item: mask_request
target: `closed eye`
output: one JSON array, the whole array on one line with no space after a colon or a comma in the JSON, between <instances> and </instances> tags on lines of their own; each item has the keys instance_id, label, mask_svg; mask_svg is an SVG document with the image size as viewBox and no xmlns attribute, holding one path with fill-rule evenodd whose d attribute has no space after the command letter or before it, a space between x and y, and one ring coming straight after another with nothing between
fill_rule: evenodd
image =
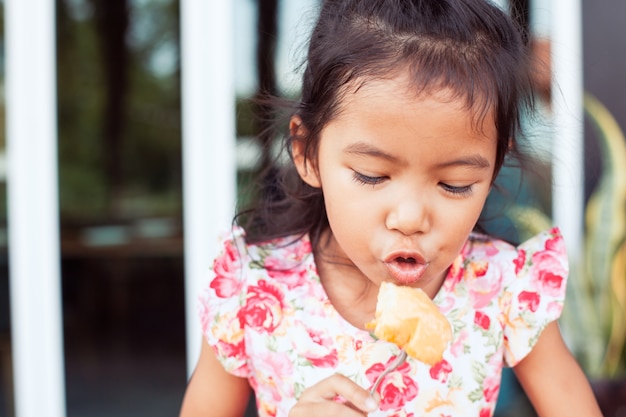
<instances>
[{"instance_id":1,"label":"closed eye","mask_svg":"<svg viewBox=\"0 0 626 417\"><path fill-rule=\"evenodd\" d=\"M354 170L353 175L353 180L359 184L364 185L376 185L381 183L387 179L389 178L385 176L368 176L360 173Z\"/></svg>"},{"instance_id":2,"label":"closed eye","mask_svg":"<svg viewBox=\"0 0 626 417\"><path fill-rule=\"evenodd\" d=\"M473 186L472 184L464 186L454 186L444 183L440 183L441 188L446 192L452 194L457 197L466 197L471 195L473 191Z\"/></svg>"}]
</instances>

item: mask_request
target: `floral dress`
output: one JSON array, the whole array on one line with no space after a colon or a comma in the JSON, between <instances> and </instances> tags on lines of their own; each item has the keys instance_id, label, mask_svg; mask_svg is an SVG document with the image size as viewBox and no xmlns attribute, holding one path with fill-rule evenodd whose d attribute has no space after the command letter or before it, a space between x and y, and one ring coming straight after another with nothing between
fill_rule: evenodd
<instances>
[{"instance_id":1,"label":"floral dress","mask_svg":"<svg viewBox=\"0 0 626 417\"><path fill-rule=\"evenodd\" d=\"M225 369L232 374L248 379L255 392L260 416L286 416L304 390L334 373L345 375L368 390L378 376L399 353L398 346L375 338L368 332L352 326L335 310L321 284L308 237L281 238L266 244L246 245L242 228L236 228L223 240L200 304L203 333ZM381 399L380 408L369 416L417 417L422 416L468 416L487 417L493 414L500 386L502 367L515 365L530 352L544 327L559 317L563 306L568 266L563 239L556 228L536 236L518 247L483 235L472 234L451 267L434 301L452 325L453 339L441 361L431 366L409 357L405 363L385 378L379 389Z\"/></svg>"}]
</instances>

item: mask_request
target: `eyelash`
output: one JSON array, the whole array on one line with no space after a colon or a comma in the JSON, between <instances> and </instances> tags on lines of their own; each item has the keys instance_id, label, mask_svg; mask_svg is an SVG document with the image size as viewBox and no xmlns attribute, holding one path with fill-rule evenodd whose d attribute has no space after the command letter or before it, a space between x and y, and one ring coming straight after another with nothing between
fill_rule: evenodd
<instances>
[{"instance_id":1,"label":"eyelash","mask_svg":"<svg viewBox=\"0 0 626 417\"><path fill-rule=\"evenodd\" d=\"M471 195L473 191L472 185L462 186L458 187L443 183L440 183L440 185L444 190L444 191L457 197L467 197ZM355 171L354 170L353 179L357 183L361 185L367 185L374 186L379 184L386 180L388 177L384 176L376 177L368 176Z\"/></svg>"},{"instance_id":2,"label":"eyelash","mask_svg":"<svg viewBox=\"0 0 626 417\"><path fill-rule=\"evenodd\" d=\"M440 183L441 187L445 190L444 191L458 197L466 197L471 195L473 191L472 185L462 186L458 187L449 185L444 183Z\"/></svg>"},{"instance_id":3,"label":"eyelash","mask_svg":"<svg viewBox=\"0 0 626 417\"><path fill-rule=\"evenodd\" d=\"M379 184L388 178L384 176L376 177L368 176L355 171L354 170L353 176L353 180L357 183L363 185L369 185L373 186Z\"/></svg>"}]
</instances>

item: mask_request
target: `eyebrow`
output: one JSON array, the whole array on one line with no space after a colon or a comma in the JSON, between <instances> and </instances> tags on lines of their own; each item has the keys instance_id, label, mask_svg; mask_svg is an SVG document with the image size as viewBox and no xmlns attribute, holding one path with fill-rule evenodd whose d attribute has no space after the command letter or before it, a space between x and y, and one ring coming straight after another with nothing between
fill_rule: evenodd
<instances>
[{"instance_id":1,"label":"eyebrow","mask_svg":"<svg viewBox=\"0 0 626 417\"><path fill-rule=\"evenodd\" d=\"M471 155L465 156L455 160L446 161L438 165L438 167L443 168L457 166L466 166L472 168L483 169L490 168L491 164L489 162L486 158L479 154L475 154Z\"/></svg>"},{"instance_id":2,"label":"eyebrow","mask_svg":"<svg viewBox=\"0 0 626 417\"><path fill-rule=\"evenodd\" d=\"M357 142L351 144L344 149L344 153L353 154L359 156L369 156L384 159L396 163L400 162L399 158L380 149L367 143L361 142Z\"/></svg>"},{"instance_id":3,"label":"eyebrow","mask_svg":"<svg viewBox=\"0 0 626 417\"><path fill-rule=\"evenodd\" d=\"M344 149L344 153L353 154L359 156L369 156L384 159L394 163L402 163L403 160L376 147L370 144L362 142L357 142L351 144ZM443 168L459 166L465 166L471 168L483 169L490 168L491 165L485 157L479 154L474 154L472 155L464 156L455 160L445 161L437 165L438 168Z\"/></svg>"}]
</instances>

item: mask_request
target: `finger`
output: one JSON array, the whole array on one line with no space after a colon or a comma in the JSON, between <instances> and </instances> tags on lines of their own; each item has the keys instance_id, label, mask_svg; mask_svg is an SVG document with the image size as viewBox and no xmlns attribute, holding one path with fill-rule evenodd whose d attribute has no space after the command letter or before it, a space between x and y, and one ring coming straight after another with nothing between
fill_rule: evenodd
<instances>
[{"instance_id":1,"label":"finger","mask_svg":"<svg viewBox=\"0 0 626 417\"><path fill-rule=\"evenodd\" d=\"M339 374L335 374L321 381L317 384L304 391L301 397L300 401L318 401L323 400L327 401L331 400L334 402L338 398L350 404L357 409L364 412L370 412L378 409L379 396L373 397L368 392L353 381L345 376Z\"/></svg>"}]
</instances>

